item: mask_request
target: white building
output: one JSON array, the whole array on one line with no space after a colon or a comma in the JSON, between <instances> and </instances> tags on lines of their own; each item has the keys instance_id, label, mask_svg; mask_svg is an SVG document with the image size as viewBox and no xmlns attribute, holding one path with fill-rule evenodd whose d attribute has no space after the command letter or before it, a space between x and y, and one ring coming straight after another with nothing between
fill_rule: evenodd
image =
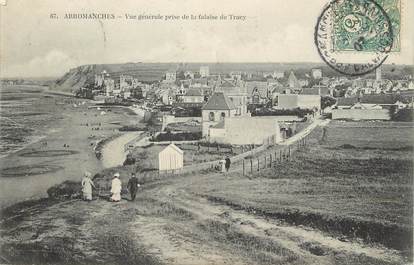
<instances>
[{"instance_id":1,"label":"white building","mask_svg":"<svg viewBox=\"0 0 414 265\"><path fill-rule=\"evenodd\" d=\"M170 144L164 149L159 153L158 157L159 167L159 171L168 171L179 170L183 168L184 163L184 152L174 144Z\"/></svg>"},{"instance_id":2,"label":"white building","mask_svg":"<svg viewBox=\"0 0 414 265\"><path fill-rule=\"evenodd\" d=\"M321 106L321 96L317 95L312 95L292 94L279 94L277 97L276 102L277 100L277 106L276 104L277 109L297 109L295 108L304 109L308 109L312 110L313 109L320 110Z\"/></svg>"},{"instance_id":3,"label":"white building","mask_svg":"<svg viewBox=\"0 0 414 265\"><path fill-rule=\"evenodd\" d=\"M275 71L273 77L277 79L281 79L285 77L285 75L283 71Z\"/></svg>"},{"instance_id":4,"label":"white building","mask_svg":"<svg viewBox=\"0 0 414 265\"><path fill-rule=\"evenodd\" d=\"M382 79L382 71L381 66L377 68L376 71L376 81L381 81Z\"/></svg>"},{"instance_id":5,"label":"white building","mask_svg":"<svg viewBox=\"0 0 414 265\"><path fill-rule=\"evenodd\" d=\"M200 76L203 77L209 77L210 73L209 71L209 67L207 66L201 66L200 69Z\"/></svg>"},{"instance_id":6,"label":"white building","mask_svg":"<svg viewBox=\"0 0 414 265\"><path fill-rule=\"evenodd\" d=\"M290 89L294 90L300 88L301 88L301 86L293 71L291 71L289 76L288 79L288 85Z\"/></svg>"},{"instance_id":7,"label":"white building","mask_svg":"<svg viewBox=\"0 0 414 265\"><path fill-rule=\"evenodd\" d=\"M213 142L237 145L256 144L254 145L269 144L276 144L281 142L282 138L280 132L280 128L276 117L250 117L244 116L246 117L232 117L226 118L218 124L209 129L209 141Z\"/></svg>"},{"instance_id":8,"label":"white building","mask_svg":"<svg viewBox=\"0 0 414 265\"><path fill-rule=\"evenodd\" d=\"M228 80L226 80L220 84L216 89L217 92L223 92L228 98L236 109L236 116L243 116L247 115L248 95L244 86L238 85L234 81Z\"/></svg>"},{"instance_id":9,"label":"white building","mask_svg":"<svg viewBox=\"0 0 414 265\"><path fill-rule=\"evenodd\" d=\"M320 69L312 69L311 74L314 80L315 79L321 79L322 77L322 70Z\"/></svg>"},{"instance_id":10,"label":"white building","mask_svg":"<svg viewBox=\"0 0 414 265\"><path fill-rule=\"evenodd\" d=\"M105 95L108 96L112 96L113 92L115 89L115 80L110 78L107 78L103 80L103 82L105 89Z\"/></svg>"},{"instance_id":11,"label":"white building","mask_svg":"<svg viewBox=\"0 0 414 265\"><path fill-rule=\"evenodd\" d=\"M169 71L167 72L166 73L166 81L169 82L175 82L176 80L176 71Z\"/></svg>"},{"instance_id":12,"label":"white building","mask_svg":"<svg viewBox=\"0 0 414 265\"><path fill-rule=\"evenodd\" d=\"M201 90L197 88L192 88L188 90L185 95L182 96L182 102L185 103L202 103L204 102L204 98L203 94Z\"/></svg>"},{"instance_id":13,"label":"white building","mask_svg":"<svg viewBox=\"0 0 414 265\"><path fill-rule=\"evenodd\" d=\"M210 98L207 103L203 106L202 111L202 137L208 137L209 133L209 128L216 125L222 121L227 117L233 117L236 115L237 109L228 97L222 92L215 92Z\"/></svg>"}]
</instances>

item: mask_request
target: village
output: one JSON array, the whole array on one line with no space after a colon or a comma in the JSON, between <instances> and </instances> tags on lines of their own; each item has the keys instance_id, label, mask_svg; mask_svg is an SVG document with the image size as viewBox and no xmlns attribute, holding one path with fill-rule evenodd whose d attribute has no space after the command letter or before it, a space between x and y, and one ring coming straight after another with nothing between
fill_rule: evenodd
<instances>
[{"instance_id":1,"label":"village","mask_svg":"<svg viewBox=\"0 0 414 265\"><path fill-rule=\"evenodd\" d=\"M176 165L168 166L146 161L143 166L146 170L173 171L182 170L184 166L188 166L211 161L222 161L227 156L233 156L266 144L277 145L296 134L317 120L361 121L407 121L412 119L414 85L412 76L406 76L401 80L383 79L381 66L376 70L374 79L363 78L331 77L324 76L322 68L313 68L306 72L301 71L299 79L294 71L252 72L231 71L227 73L212 73L209 66L200 66L198 71L185 70L177 66L177 69L167 71L161 80L154 82L142 82L136 77L122 73L110 73L105 70L95 75L93 81L73 93L80 97L85 97L102 106L121 105L128 106L141 115L146 125L146 137L139 137L139 142L128 143L129 162L134 160L131 156L140 157L136 150L152 154L154 162L160 160L154 155L161 152L160 147L172 144L171 151L177 153ZM201 155L203 147L208 149L207 154ZM130 128L126 130L138 131L143 128Z\"/></svg>"}]
</instances>

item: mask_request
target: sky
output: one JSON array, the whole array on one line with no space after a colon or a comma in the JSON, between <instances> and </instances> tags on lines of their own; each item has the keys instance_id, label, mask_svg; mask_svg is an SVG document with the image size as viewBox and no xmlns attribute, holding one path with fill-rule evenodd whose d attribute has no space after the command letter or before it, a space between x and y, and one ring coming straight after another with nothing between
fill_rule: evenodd
<instances>
[{"instance_id":1,"label":"sky","mask_svg":"<svg viewBox=\"0 0 414 265\"><path fill-rule=\"evenodd\" d=\"M76 66L87 64L138 62L322 62L314 44L314 30L318 17L328 0L234 0L228 1L216 0L66 0L7 0L4 6L0 5L0 77L36 77L59 76ZM386 63L414 64L414 13L414 1L403 0L402 52L391 54ZM245 20L211 20L145 21L124 19L125 14L178 15L233 15L246 16ZM89 20L63 19L66 13L97 13L114 14L117 18L113 20ZM52 13L58 14L58 19L49 18Z\"/></svg>"}]
</instances>

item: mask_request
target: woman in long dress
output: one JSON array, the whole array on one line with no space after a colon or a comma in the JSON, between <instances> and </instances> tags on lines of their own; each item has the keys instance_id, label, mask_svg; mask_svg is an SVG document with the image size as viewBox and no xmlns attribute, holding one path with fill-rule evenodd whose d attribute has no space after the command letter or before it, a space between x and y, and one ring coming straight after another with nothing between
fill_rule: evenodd
<instances>
[{"instance_id":1,"label":"woman in long dress","mask_svg":"<svg viewBox=\"0 0 414 265\"><path fill-rule=\"evenodd\" d=\"M96 188L95 187L93 182L91 179L91 173L86 171L83 178L81 183L82 185L83 199L89 201L93 200L92 199L92 187Z\"/></svg>"},{"instance_id":2,"label":"woman in long dress","mask_svg":"<svg viewBox=\"0 0 414 265\"><path fill-rule=\"evenodd\" d=\"M118 202L121 200L121 196L122 184L121 180L119 179L120 175L119 173L115 173L112 181L111 190L112 195L110 199L110 200L114 202Z\"/></svg>"}]
</instances>

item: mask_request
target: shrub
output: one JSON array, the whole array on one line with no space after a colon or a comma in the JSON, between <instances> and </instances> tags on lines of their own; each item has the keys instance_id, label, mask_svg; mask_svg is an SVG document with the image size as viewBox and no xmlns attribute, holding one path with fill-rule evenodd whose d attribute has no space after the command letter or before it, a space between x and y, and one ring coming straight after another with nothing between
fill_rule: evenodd
<instances>
[{"instance_id":1,"label":"shrub","mask_svg":"<svg viewBox=\"0 0 414 265\"><path fill-rule=\"evenodd\" d=\"M297 116L302 118L306 116L308 114L313 114L314 112L313 110L307 109L298 109L300 108L294 109L279 109L263 108L259 108L261 109L256 109L251 113L253 117L254 116Z\"/></svg>"},{"instance_id":2,"label":"shrub","mask_svg":"<svg viewBox=\"0 0 414 265\"><path fill-rule=\"evenodd\" d=\"M66 181L62 183L54 186L53 186L47 190L47 195L48 193L49 198L61 199L70 198L76 198L80 197L81 193L81 184L80 182L70 181Z\"/></svg>"},{"instance_id":3,"label":"shrub","mask_svg":"<svg viewBox=\"0 0 414 265\"><path fill-rule=\"evenodd\" d=\"M394 114L392 110L390 110L391 114L391 119L394 121L408 122L412 122L414 121L413 110L411 109L402 109L398 111L397 110Z\"/></svg>"},{"instance_id":4,"label":"shrub","mask_svg":"<svg viewBox=\"0 0 414 265\"><path fill-rule=\"evenodd\" d=\"M162 133L158 135L153 139L150 139L155 142L170 141L191 141L198 140L202 138L202 133L200 132L188 132L172 133L169 131L165 132L167 133Z\"/></svg>"}]
</instances>

